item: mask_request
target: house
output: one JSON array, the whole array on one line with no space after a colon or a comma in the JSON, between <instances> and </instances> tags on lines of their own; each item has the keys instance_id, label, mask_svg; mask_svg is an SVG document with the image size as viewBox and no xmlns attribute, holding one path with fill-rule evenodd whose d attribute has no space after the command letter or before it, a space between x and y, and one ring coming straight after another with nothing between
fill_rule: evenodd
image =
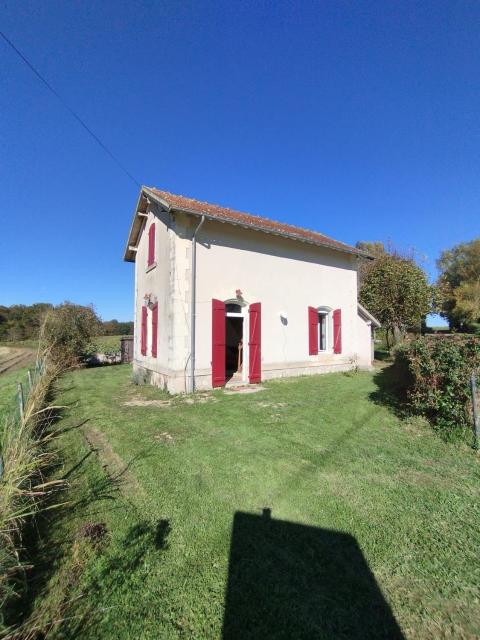
<instances>
[{"instance_id":1,"label":"house","mask_svg":"<svg viewBox=\"0 0 480 640\"><path fill-rule=\"evenodd\" d=\"M124 257L126 261L135 262L135 328L133 365L136 378L177 393L222 386L228 383L255 383L272 378L315 374L372 366L372 332L380 323L357 302L357 267L360 259L370 258L360 250L315 232L152 188L143 187L136 206Z\"/></svg>"}]
</instances>

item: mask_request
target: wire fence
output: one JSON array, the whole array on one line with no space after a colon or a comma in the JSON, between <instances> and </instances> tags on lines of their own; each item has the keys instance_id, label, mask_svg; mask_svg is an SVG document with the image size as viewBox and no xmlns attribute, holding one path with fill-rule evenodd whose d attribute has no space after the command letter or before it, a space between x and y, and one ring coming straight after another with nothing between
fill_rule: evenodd
<instances>
[{"instance_id":1,"label":"wire fence","mask_svg":"<svg viewBox=\"0 0 480 640\"><path fill-rule=\"evenodd\" d=\"M41 379L45 372L45 360L42 358L37 358L34 369L27 369L26 380L23 382L17 382L16 398L16 406L13 417L16 422L22 423L24 419L25 407L29 397L32 392ZM4 470L4 458L0 442L0 482L2 478Z\"/></svg>"},{"instance_id":2,"label":"wire fence","mask_svg":"<svg viewBox=\"0 0 480 640\"><path fill-rule=\"evenodd\" d=\"M480 395L478 385L478 379L476 373L472 373L471 380L472 411L473 429L473 448L477 450L479 449L480 433Z\"/></svg>"},{"instance_id":3,"label":"wire fence","mask_svg":"<svg viewBox=\"0 0 480 640\"><path fill-rule=\"evenodd\" d=\"M44 359L36 359L35 368L27 370L27 379L25 385L20 382L17 383L17 404L18 418L23 421L25 405L31 392L43 375L45 371L45 363Z\"/></svg>"}]
</instances>

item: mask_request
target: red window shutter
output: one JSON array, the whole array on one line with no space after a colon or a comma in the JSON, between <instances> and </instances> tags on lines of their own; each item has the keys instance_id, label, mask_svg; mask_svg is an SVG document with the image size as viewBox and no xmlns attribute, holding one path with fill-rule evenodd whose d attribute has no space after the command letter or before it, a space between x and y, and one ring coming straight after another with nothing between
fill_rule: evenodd
<instances>
[{"instance_id":1,"label":"red window shutter","mask_svg":"<svg viewBox=\"0 0 480 640\"><path fill-rule=\"evenodd\" d=\"M147 307L143 305L142 309L141 322L141 354L145 356L147 351Z\"/></svg>"},{"instance_id":2,"label":"red window shutter","mask_svg":"<svg viewBox=\"0 0 480 640\"><path fill-rule=\"evenodd\" d=\"M152 338L151 353L152 357L157 357L157 345L158 323L158 304L155 304L152 308Z\"/></svg>"},{"instance_id":3,"label":"red window shutter","mask_svg":"<svg viewBox=\"0 0 480 640\"><path fill-rule=\"evenodd\" d=\"M312 307L308 307L308 328L309 350L309 355L317 355L319 350L318 339L318 312L316 308Z\"/></svg>"},{"instance_id":4,"label":"red window shutter","mask_svg":"<svg viewBox=\"0 0 480 640\"><path fill-rule=\"evenodd\" d=\"M333 328L334 350L333 348L335 354L342 354L342 330L341 309L337 309L333 311Z\"/></svg>"},{"instance_id":5,"label":"red window shutter","mask_svg":"<svg viewBox=\"0 0 480 640\"><path fill-rule=\"evenodd\" d=\"M212 386L217 387L224 386L226 381L226 331L225 308L225 303L216 299L212 299Z\"/></svg>"},{"instance_id":6,"label":"red window shutter","mask_svg":"<svg viewBox=\"0 0 480 640\"><path fill-rule=\"evenodd\" d=\"M261 302L250 304L249 311L249 379L250 383L257 383L261 382Z\"/></svg>"},{"instance_id":7,"label":"red window shutter","mask_svg":"<svg viewBox=\"0 0 480 640\"><path fill-rule=\"evenodd\" d=\"M151 266L155 261L155 222L150 225L148 236L148 259L147 266Z\"/></svg>"}]
</instances>

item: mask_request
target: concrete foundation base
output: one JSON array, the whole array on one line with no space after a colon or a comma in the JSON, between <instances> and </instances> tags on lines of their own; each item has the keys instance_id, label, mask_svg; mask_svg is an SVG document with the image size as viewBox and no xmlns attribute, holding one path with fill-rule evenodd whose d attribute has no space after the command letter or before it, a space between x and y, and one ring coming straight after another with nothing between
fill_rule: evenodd
<instances>
[{"instance_id":1,"label":"concrete foundation base","mask_svg":"<svg viewBox=\"0 0 480 640\"><path fill-rule=\"evenodd\" d=\"M348 371L355 368L351 362L347 361L325 363L295 363L291 365L265 365L262 371L262 381L280 378L323 374L327 373ZM133 378L139 384L151 384L167 391L172 394L179 394L186 393L189 388L190 376L182 371L154 371L145 367L141 364L133 362ZM195 377L195 388L199 391L212 389L211 371L199 370ZM371 367L360 367L365 370Z\"/></svg>"}]
</instances>

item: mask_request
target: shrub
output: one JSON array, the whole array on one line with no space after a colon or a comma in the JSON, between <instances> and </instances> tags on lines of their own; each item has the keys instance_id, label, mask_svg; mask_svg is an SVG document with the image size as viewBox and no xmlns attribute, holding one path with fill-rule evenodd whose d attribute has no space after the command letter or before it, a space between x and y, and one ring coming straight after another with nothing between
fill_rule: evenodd
<instances>
[{"instance_id":1,"label":"shrub","mask_svg":"<svg viewBox=\"0 0 480 640\"><path fill-rule=\"evenodd\" d=\"M34 377L33 385L26 399L23 416L8 415L0 430L0 460L2 464L0 480L0 637L7 633L6 614L12 601L16 600L25 586L24 569L21 558L24 545L23 536L26 524L35 513L46 507L46 500L56 491L63 486L63 481L59 480L46 481L45 477L56 459L55 451L49 446L53 435L52 422L59 407L50 405L49 400L53 386L61 371L60 366L45 360L41 372L37 371Z\"/></svg>"},{"instance_id":2,"label":"shrub","mask_svg":"<svg viewBox=\"0 0 480 640\"><path fill-rule=\"evenodd\" d=\"M476 335L480 336L480 322L476 323L471 323L468 327L469 332L470 332Z\"/></svg>"},{"instance_id":3,"label":"shrub","mask_svg":"<svg viewBox=\"0 0 480 640\"><path fill-rule=\"evenodd\" d=\"M480 340L474 337L452 336L418 338L397 348L395 354L398 371L405 371L406 396L409 407L416 413L426 416L447 438L454 433L471 427L471 407L470 382L472 371L480 372Z\"/></svg>"},{"instance_id":4,"label":"shrub","mask_svg":"<svg viewBox=\"0 0 480 640\"><path fill-rule=\"evenodd\" d=\"M74 304L67 301L51 310L46 314L41 333L41 343L48 346L50 357L53 362L60 362L68 366L74 366L79 362L86 350L93 336L99 335L102 330L101 321L91 306L83 306Z\"/></svg>"}]
</instances>

